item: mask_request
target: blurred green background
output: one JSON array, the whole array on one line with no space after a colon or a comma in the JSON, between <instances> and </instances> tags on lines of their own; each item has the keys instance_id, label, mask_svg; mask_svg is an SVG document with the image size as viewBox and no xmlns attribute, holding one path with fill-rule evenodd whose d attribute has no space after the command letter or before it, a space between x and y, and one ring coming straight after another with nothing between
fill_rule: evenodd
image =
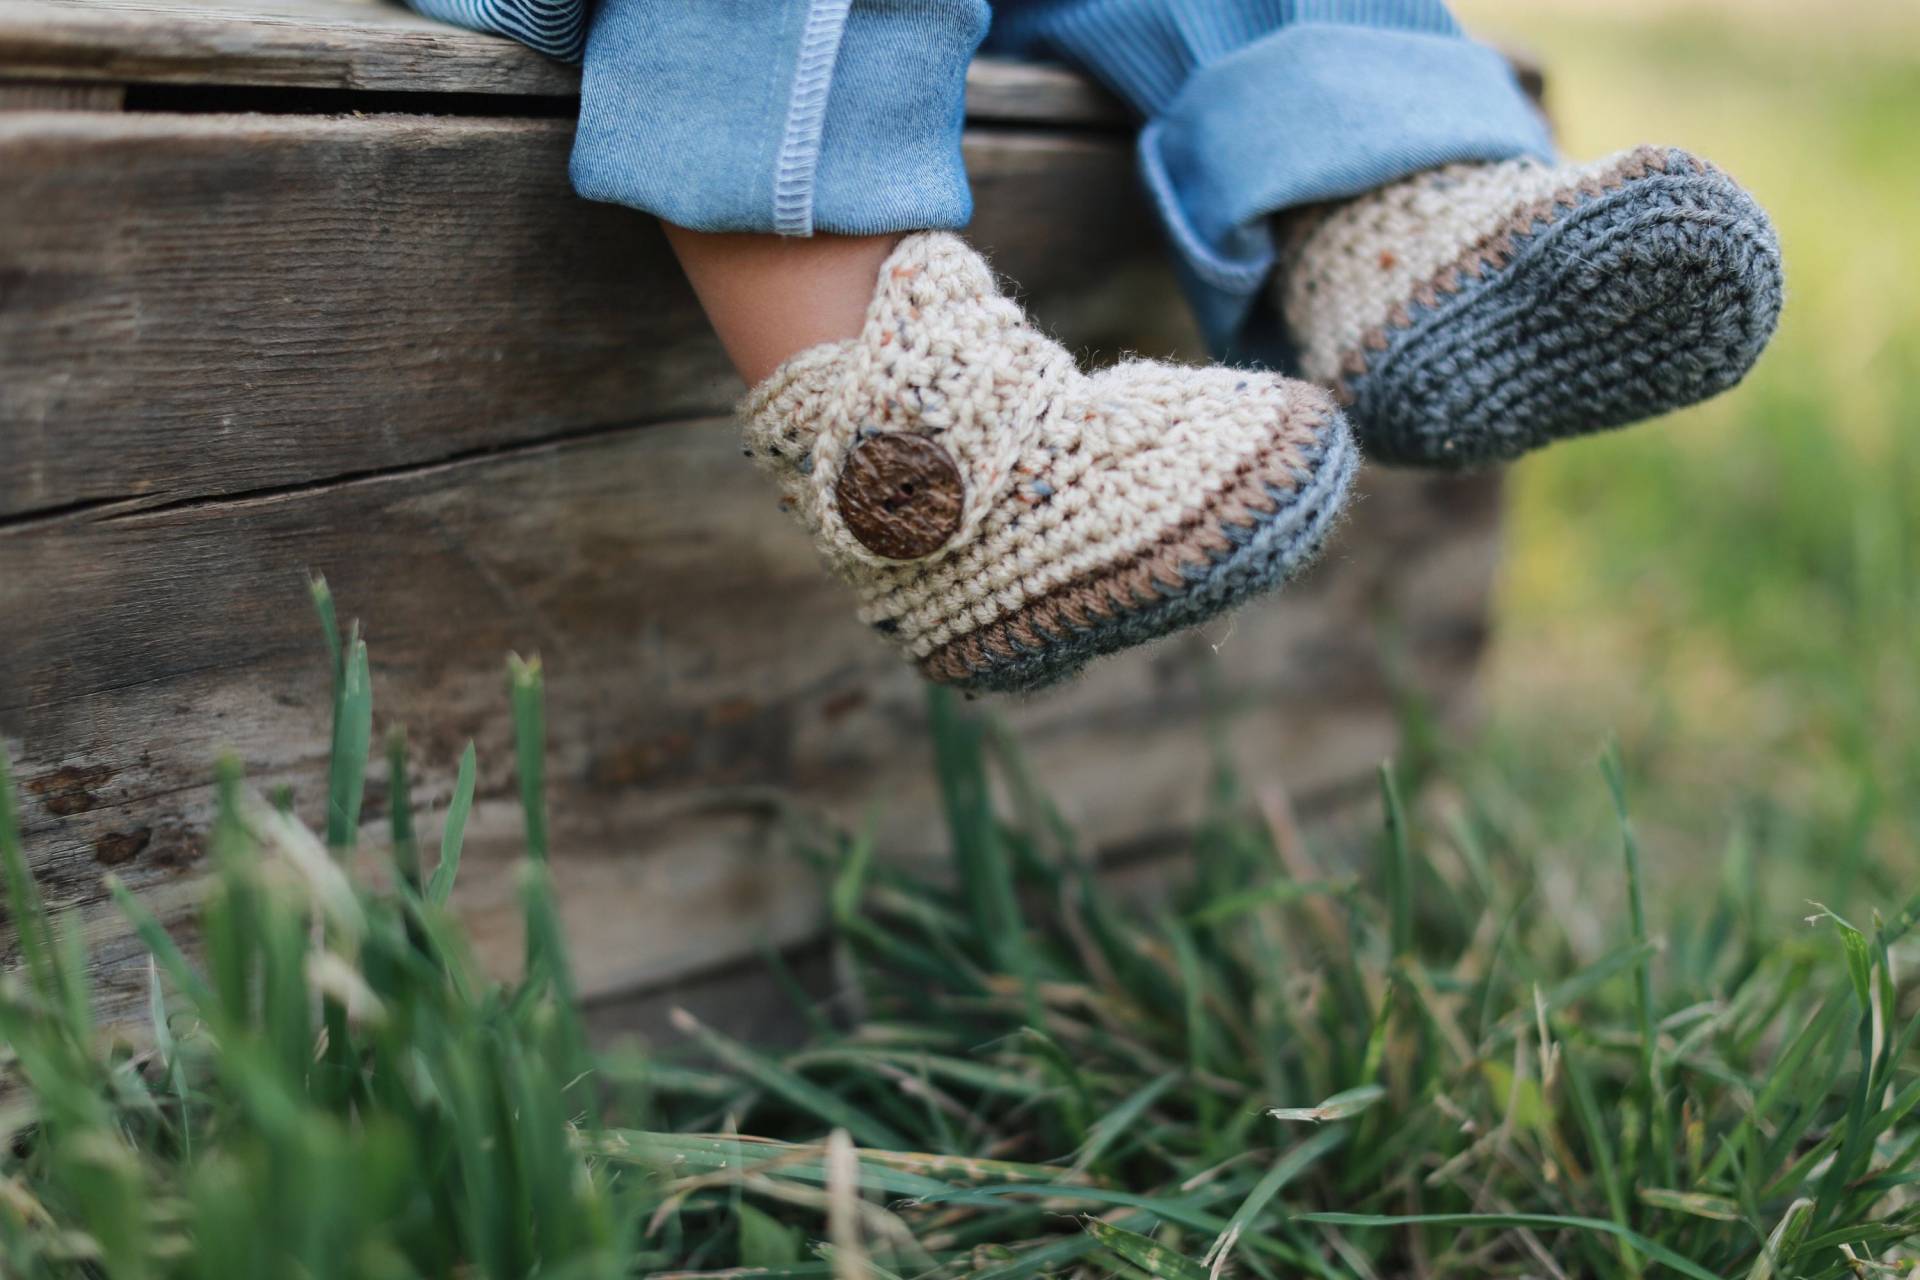
<instances>
[{"instance_id":1,"label":"blurred green background","mask_svg":"<svg viewBox=\"0 0 1920 1280\"><path fill-rule=\"evenodd\" d=\"M1628 757L1653 874L1677 895L1724 864L1705 854L1733 841L1737 874L1755 876L1780 911L1812 896L1861 911L1906 896L1920 863L1913 851L1920 820L1920 206L1920 3L1465 0L1458 13L1480 36L1539 57L1566 155L1583 160L1642 142L1681 144L1743 180L1774 216L1784 245L1789 298L1777 339L1752 376L1731 394L1647 427L1547 451L1514 468L1493 654L1486 673L1487 728L1459 764L1475 802L1499 804L1544 847L1606 848L1602 789L1583 784L1599 741L1616 732ZM1613 877L1610 865L1589 885L1577 872L1558 890L1575 909Z\"/></svg>"}]
</instances>

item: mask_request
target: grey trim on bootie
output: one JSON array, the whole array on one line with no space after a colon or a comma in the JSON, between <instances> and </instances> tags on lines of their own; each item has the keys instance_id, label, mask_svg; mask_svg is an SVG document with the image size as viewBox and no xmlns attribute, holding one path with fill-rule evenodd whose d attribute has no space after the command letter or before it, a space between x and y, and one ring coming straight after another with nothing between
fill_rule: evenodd
<instances>
[{"instance_id":1,"label":"grey trim on bootie","mask_svg":"<svg viewBox=\"0 0 1920 1280\"><path fill-rule=\"evenodd\" d=\"M1310 376L1333 387L1369 457L1407 465L1462 467L1507 460L1552 441L1627 424L1705 399L1737 383L1754 364L1774 330L1782 302L1781 256L1775 232L1760 205L1726 175L1682 150L1644 147L1589 167L1554 169L1528 161L1434 171L1336 208L1295 239L1296 251L1277 290Z\"/></svg>"}]
</instances>

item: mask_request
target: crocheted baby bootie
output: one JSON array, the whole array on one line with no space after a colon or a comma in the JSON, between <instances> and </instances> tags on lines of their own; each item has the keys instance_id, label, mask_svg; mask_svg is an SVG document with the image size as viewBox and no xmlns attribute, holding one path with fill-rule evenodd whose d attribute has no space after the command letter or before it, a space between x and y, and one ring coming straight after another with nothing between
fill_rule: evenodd
<instances>
[{"instance_id":1,"label":"crocheted baby bootie","mask_svg":"<svg viewBox=\"0 0 1920 1280\"><path fill-rule=\"evenodd\" d=\"M1757 359L1774 328L1783 296L1778 240L1762 208L1726 175L1681 150L1643 147L1584 167L1552 166L1530 160L1449 166L1423 173L1330 208L1293 215L1277 284L1278 302L1308 377L1333 387L1369 456L1410 465L1462 466L1506 459L1553 440L1637 421L1708 397L1736 383Z\"/></svg>"},{"instance_id":2,"label":"crocheted baby bootie","mask_svg":"<svg viewBox=\"0 0 1920 1280\"><path fill-rule=\"evenodd\" d=\"M982 692L1036 689L1075 671L1091 658L1189 626L1287 578L1316 551L1344 500L1357 459L1340 414L1323 390L1273 375L1132 361L1087 376L1062 347L1029 326L1019 306L1001 295L988 264L953 234L930 232L907 237L885 264L860 337L802 351L756 388L742 405L749 453L771 473L828 562L861 595L861 619L899 645L931 680Z\"/></svg>"}]
</instances>

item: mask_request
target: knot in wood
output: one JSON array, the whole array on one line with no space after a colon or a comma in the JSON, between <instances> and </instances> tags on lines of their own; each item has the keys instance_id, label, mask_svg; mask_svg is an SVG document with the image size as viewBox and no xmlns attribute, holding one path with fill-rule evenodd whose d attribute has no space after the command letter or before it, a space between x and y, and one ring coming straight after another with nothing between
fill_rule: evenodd
<instances>
[{"instance_id":1,"label":"knot in wood","mask_svg":"<svg viewBox=\"0 0 1920 1280\"><path fill-rule=\"evenodd\" d=\"M869 435L850 450L836 484L836 501L841 517L856 540L875 555L894 560L914 560L931 554L945 546L961 526L966 487L955 461L941 445L926 436L908 433Z\"/></svg>"}]
</instances>

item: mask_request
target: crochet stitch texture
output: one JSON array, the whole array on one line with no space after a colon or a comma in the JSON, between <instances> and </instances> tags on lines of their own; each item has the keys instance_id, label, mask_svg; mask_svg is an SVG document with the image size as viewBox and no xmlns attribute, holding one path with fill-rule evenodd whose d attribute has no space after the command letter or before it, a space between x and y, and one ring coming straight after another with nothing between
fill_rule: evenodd
<instances>
[{"instance_id":1,"label":"crochet stitch texture","mask_svg":"<svg viewBox=\"0 0 1920 1280\"><path fill-rule=\"evenodd\" d=\"M907 237L887 261L860 337L799 352L751 393L741 406L749 452L780 483L784 502L811 532L828 565L860 593L862 619L897 644L932 680L980 691L1030 691L1067 676L1095 657L1189 626L1285 580L1315 553L1343 505L1358 459L1341 415L1325 391L1276 375L1133 360L1088 375L1001 293L985 260L952 234L929 232ZM898 432L921 438L898 453L914 464L950 457L958 491L946 492L938 469L875 502L843 503L842 480L869 484L872 471L846 471L850 454ZM919 558L895 559L874 551L924 533L917 506L934 510L946 540ZM847 512L897 511L901 530L850 527Z\"/></svg>"},{"instance_id":2,"label":"crochet stitch texture","mask_svg":"<svg viewBox=\"0 0 1920 1280\"><path fill-rule=\"evenodd\" d=\"M1368 455L1397 463L1455 467L1508 459L1553 440L1637 421L1715 395L1744 377L1774 331L1783 291L1778 238L1760 205L1723 173L1679 149L1641 147L1586 166L1551 166L1532 160L1453 165L1423 173L1326 210L1296 216L1276 286L1278 305L1299 348L1304 376L1333 387Z\"/></svg>"}]
</instances>

